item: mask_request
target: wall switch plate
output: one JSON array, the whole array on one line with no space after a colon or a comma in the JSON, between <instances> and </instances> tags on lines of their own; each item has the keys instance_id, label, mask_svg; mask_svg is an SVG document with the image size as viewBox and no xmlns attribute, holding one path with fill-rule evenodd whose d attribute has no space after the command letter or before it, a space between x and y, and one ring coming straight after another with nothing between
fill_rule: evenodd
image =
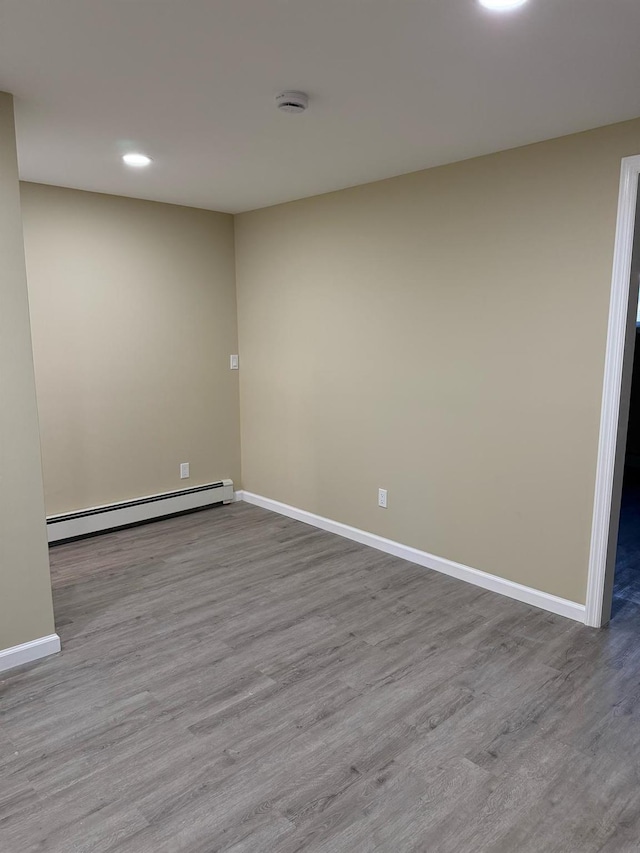
<instances>
[{"instance_id":1,"label":"wall switch plate","mask_svg":"<svg viewBox=\"0 0 640 853\"><path fill-rule=\"evenodd\" d=\"M230 357L230 369L233 370L238 370L239 368L239 356L236 354L232 354Z\"/></svg>"},{"instance_id":2,"label":"wall switch plate","mask_svg":"<svg viewBox=\"0 0 640 853\"><path fill-rule=\"evenodd\" d=\"M378 506L382 508L387 508L387 489L378 489Z\"/></svg>"},{"instance_id":3,"label":"wall switch plate","mask_svg":"<svg viewBox=\"0 0 640 853\"><path fill-rule=\"evenodd\" d=\"M190 466L188 462L180 464L180 478L185 479L190 477Z\"/></svg>"}]
</instances>

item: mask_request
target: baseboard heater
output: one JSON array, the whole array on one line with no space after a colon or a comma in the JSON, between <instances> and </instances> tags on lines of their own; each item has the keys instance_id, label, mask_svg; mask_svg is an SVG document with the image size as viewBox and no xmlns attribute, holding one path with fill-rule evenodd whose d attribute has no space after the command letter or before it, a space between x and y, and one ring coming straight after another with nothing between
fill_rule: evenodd
<instances>
[{"instance_id":1,"label":"baseboard heater","mask_svg":"<svg viewBox=\"0 0 640 853\"><path fill-rule=\"evenodd\" d=\"M234 499L234 488L232 480L226 479L221 481L192 488L169 492L47 517L48 542L54 543L141 523L214 505L232 503Z\"/></svg>"}]
</instances>

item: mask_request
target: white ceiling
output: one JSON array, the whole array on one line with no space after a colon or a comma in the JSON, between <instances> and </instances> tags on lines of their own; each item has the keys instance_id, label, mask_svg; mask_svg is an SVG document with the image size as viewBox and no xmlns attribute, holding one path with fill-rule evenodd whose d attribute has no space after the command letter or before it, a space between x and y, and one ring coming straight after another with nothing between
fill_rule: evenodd
<instances>
[{"instance_id":1,"label":"white ceiling","mask_svg":"<svg viewBox=\"0 0 640 853\"><path fill-rule=\"evenodd\" d=\"M485 11L473 0L0 0L0 89L15 93L21 177L27 180L237 212L428 167L630 118L640 115L640 0L533 0L508 16ZM307 90L311 108L302 116L279 114L273 98L283 88ZM131 148L148 152L155 160L147 170L135 171L122 165L118 155Z\"/></svg>"}]
</instances>

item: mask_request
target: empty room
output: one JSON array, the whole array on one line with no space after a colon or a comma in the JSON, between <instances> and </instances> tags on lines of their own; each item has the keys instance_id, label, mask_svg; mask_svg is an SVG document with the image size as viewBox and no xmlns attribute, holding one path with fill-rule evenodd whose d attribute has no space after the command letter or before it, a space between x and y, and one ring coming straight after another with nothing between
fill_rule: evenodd
<instances>
[{"instance_id":1,"label":"empty room","mask_svg":"<svg viewBox=\"0 0 640 853\"><path fill-rule=\"evenodd\" d=\"M627 531L640 528L640 504L629 497L637 415L633 376L640 273L640 2L626 0L0 0L0 853L636 853L640 848L640 552Z\"/></svg>"}]
</instances>

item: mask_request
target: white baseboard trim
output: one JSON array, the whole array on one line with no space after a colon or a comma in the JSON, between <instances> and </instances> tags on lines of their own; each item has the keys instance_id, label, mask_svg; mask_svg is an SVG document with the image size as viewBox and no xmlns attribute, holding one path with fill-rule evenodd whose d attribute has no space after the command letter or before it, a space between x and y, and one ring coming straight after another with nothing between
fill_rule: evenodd
<instances>
[{"instance_id":1,"label":"white baseboard trim","mask_svg":"<svg viewBox=\"0 0 640 853\"><path fill-rule=\"evenodd\" d=\"M234 499L233 481L228 479L217 482L171 492L143 497L118 503L93 507L65 514L47 516L48 542L52 543L139 523L174 514L221 503L231 503Z\"/></svg>"},{"instance_id":2,"label":"white baseboard trim","mask_svg":"<svg viewBox=\"0 0 640 853\"><path fill-rule=\"evenodd\" d=\"M388 539L277 501L245 491L237 491L235 500L241 500L368 546L424 567L547 611L584 623L585 619L585 605L561 598L508 580Z\"/></svg>"},{"instance_id":3,"label":"white baseboard trim","mask_svg":"<svg viewBox=\"0 0 640 853\"><path fill-rule=\"evenodd\" d=\"M61 648L60 637L56 634L52 634L35 640L2 650L0 650L0 673L14 668L60 652Z\"/></svg>"}]
</instances>

